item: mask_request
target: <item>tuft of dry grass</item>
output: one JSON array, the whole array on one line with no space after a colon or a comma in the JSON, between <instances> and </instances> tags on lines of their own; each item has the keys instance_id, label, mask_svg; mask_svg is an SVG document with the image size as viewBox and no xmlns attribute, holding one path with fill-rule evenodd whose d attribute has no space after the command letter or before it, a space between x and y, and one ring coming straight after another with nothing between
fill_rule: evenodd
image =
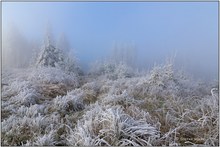
<instances>
[{"instance_id":1,"label":"tuft of dry grass","mask_svg":"<svg viewBox=\"0 0 220 147\"><path fill-rule=\"evenodd\" d=\"M72 130L68 139L69 145L81 145L85 146L98 145L107 145L118 146L123 145L121 146L128 145L150 145L152 140L159 137L159 133L157 129L153 126L149 124L145 121L140 119L134 119L129 115L125 113L123 109L119 106L112 106L114 107L106 106L101 106L96 103L91 110L87 111L81 120L79 120L76 127L73 131Z\"/></svg>"}]
</instances>

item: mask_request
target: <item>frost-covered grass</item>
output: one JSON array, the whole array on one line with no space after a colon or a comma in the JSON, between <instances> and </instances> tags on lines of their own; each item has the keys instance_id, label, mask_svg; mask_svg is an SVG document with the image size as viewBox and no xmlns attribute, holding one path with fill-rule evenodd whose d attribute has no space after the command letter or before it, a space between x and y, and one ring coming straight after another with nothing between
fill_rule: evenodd
<instances>
[{"instance_id":1,"label":"frost-covered grass","mask_svg":"<svg viewBox=\"0 0 220 147\"><path fill-rule=\"evenodd\" d=\"M61 145L65 146L69 145L92 146L96 145L101 146L144 146L151 145L155 146L170 145L204 145L219 146L219 108L218 83L214 84L210 82L203 83L190 78L179 71L175 71L171 62L164 65L156 66L149 72L137 75L127 74L127 70L125 66L112 69L111 67L99 68L90 75L80 77L73 74L69 74L59 69L46 67L26 69L13 69L3 70L2 79L2 108L1 113L2 119L1 145L51 146L56 145Z\"/></svg>"},{"instance_id":2,"label":"frost-covered grass","mask_svg":"<svg viewBox=\"0 0 220 147\"><path fill-rule=\"evenodd\" d=\"M84 116L77 124L74 130L72 130L68 139L68 144L71 145L92 146L95 145L105 145L103 146L109 145L114 146L135 145L133 146L140 145L150 145L152 141L159 137L159 131L155 127L148 123L144 120L140 119L136 119L125 113L121 107L117 105L115 106L102 106L95 104L92 109L87 111Z\"/></svg>"}]
</instances>

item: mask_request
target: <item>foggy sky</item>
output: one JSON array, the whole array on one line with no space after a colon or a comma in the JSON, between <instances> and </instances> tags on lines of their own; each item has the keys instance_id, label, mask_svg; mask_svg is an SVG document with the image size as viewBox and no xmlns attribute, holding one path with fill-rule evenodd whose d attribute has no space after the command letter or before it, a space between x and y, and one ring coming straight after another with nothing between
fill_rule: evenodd
<instances>
[{"instance_id":1,"label":"foggy sky","mask_svg":"<svg viewBox=\"0 0 220 147\"><path fill-rule=\"evenodd\" d=\"M36 40L42 44L46 25L48 21L52 24L54 37L57 40L62 33L66 34L70 45L79 60L82 67L87 68L94 60L104 59L109 55L115 42L121 44L127 44L134 43L137 49L138 67L149 69L155 63L160 63L164 62L166 58L176 55L175 59L177 68L183 68L192 73L197 77L206 78L213 78L217 79L218 67L218 2L2 2L2 15L3 38L5 33L9 28L10 24L14 24L28 40Z\"/></svg>"}]
</instances>

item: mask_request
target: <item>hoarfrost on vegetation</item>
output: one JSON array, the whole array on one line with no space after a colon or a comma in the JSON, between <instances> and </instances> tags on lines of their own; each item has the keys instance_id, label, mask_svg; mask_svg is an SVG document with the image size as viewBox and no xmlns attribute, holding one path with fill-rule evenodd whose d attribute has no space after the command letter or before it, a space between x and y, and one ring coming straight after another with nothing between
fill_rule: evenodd
<instances>
[{"instance_id":1,"label":"hoarfrost on vegetation","mask_svg":"<svg viewBox=\"0 0 220 147\"><path fill-rule=\"evenodd\" d=\"M114 80L120 79L123 78L129 78L133 76L134 75L134 71L133 73L131 66L130 68L126 63L120 62L121 63L107 62L107 61L103 63L98 63L94 64L91 71L90 72L91 75L97 76L101 76L101 75L109 79Z\"/></svg>"},{"instance_id":2,"label":"hoarfrost on vegetation","mask_svg":"<svg viewBox=\"0 0 220 147\"><path fill-rule=\"evenodd\" d=\"M72 75L67 74L60 69L51 67L41 67L39 68L33 69L31 73L29 74L28 79L29 80L38 83L55 84L64 84L76 87L80 84L79 83L77 76L76 77L73 73Z\"/></svg>"},{"instance_id":3,"label":"hoarfrost on vegetation","mask_svg":"<svg viewBox=\"0 0 220 147\"><path fill-rule=\"evenodd\" d=\"M83 100L82 95L83 97L83 92L76 89L75 91L68 92L67 95L66 95L62 97L63 96L58 96L53 100L54 104L54 106L57 110L62 111L68 111L66 112L71 111L78 111L83 109L84 107Z\"/></svg>"},{"instance_id":4,"label":"hoarfrost on vegetation","mask_svg":"<svg viewBox=\"0 0 220 147\"><path fill-rule=\"evenodd\" d=\"M80 145L84 146L101 145L110 145L114 146L123 145L150 145L152 140L160 136L158 130L154 127L146 122L141 120L136 120L124 112L122 108L118 105L111 107L107 105L106 106L102 106L95 104L93 109L86 112L81 121L78 121L76 128L71 133L68 139L69 145Z\"/></svg>"},{"instance_id":5,"label":"hoarfrost on vegetation","mask_svg":"<svg viewBox=\"0 0 220 147\"><path fill-rule=\"evenodd\" d=\"M99 68L90 75L82 76L72 73L71 74L59 68L51 67L43 67L24 69L10 69L3 71L2 90L2 145L35 145L39 146L68 145L86 145L90 146L95 145L116 146L177 145L185 145L200 144L218 146L219 142L218 138L219 132L219 99L217 86L213 86L208 83L204 83L193 80L186 76L181 72L173 70L173 64L169 63L164 65L154 67L150 72L143 74L131 74L127 76L125 65L112 67L110 66L101 70ZM191 137L191 141L186 139Z\"/></svg>"},{"instance_id":6,"label":"hoarfrost on vegetation","mask_svg":"<svg viewBox=\"0 0 220 147\"><path fill-rule=\"evenodd\" d=\"M219 108L218 83L196 81L181 71L175 70L171 61L163 65L155 65L152 70L148 72L139 73L134 68L136 64L136 49L133 44L128 46L116 44L113 49L113 53L110 58L103 62L99 62L93 65L89 74L83 74L71 49L64 35L60 37L62 38L55 44L48 28L45 42L40 49L38 44L30 43L32 47L26 42L26 40L16 28L12 29L14 34L9 32L3 40L3 65L2 76L1 131L1 145L16 146L20 145L31 146L65 146L69 145L92 146L96 145L101 146L145 146L149 145L156 146L200 145L219 146Z\"/></svg>"}]
</instances>

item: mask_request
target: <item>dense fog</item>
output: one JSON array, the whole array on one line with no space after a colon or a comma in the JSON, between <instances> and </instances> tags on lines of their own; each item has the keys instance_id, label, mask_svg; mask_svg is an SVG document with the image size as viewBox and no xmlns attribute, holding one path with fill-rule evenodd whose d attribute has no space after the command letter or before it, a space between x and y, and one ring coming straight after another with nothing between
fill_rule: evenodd
<instances>
[{"instance_id":1,"label":"dense fog","mask_svg":"<svg viewBox=\"0 0 220 147\"><path fill-rule=\"evenodd\" d=\"M71 41L65 33L63 32L56 36L52 30L50 30L52 43L57 47L64 50L66 52L72 51L73 58L77 58L80 65L85 73L91 71L91 65L97 62L103 62L109 60L114 60L116 63L121 61L125 62L131 66L136 70L141 71L145 71L150 69L156 64L160 64L164 62L168 59L172 59L175 64L175 68L183 70L186 72L199 79L211 80L217 80L218 66L218 54L217 43L210 43L210 47L206 46L200 46L200 42L192 44L197 44L201 48L195 47L194 49L194 45L190 46L184 47L173 49L166 46L156 48L156 45L154 46L146 44L146 47L142 46L134 41L109 41L108 45L104 45L100 43L103 48L102 50L97 49L93 48L93 42L90 45L86 42L80 46L74 41L75 46L79 46L77 48L72 45ZM39 53L44 43L46 35L47 29L42 29L43 35L44 36L38 37L42 39L32 39L26 36L28 35L19 28L15 24L11 24L7 29L3 31L2 55L3 67L6 68L11 67L22 68L31 66L34 62L34 60ZM85 50L85 46L92 46L87 48ZM99 45L94 45L95 47ZM181 41L185 42L184 40Z\"/></svg>"},{"instance_id":2,"label":"dense fog","mask_svg":"<svg viewBox=\"0 0 220 147\"><path fill-rule=\"evenodd\" d=\"M183 146L196 145L219 146L219 97L218 68L218 3L182 2L103 2L49 2L29 3L3 2L3 19L1 89L1 146L8 146Z\"/></svg>"},{"instance_id":3,"label":"dense fog","mask_svg":"<svg viewBox=\"0 0 220 147\"><path fill-rule=\"evenodd\" d=\"M89 71L90 66L93 62L107 60L112 57L119 58L119 54L131 59L122 59L120 60L128 60L130 65L131 64L140 70L148 70L155 64L161 64L168 58L175 58L175 66L193 74L196 78L211 79L217 79L218 66L217 17L217 6L211 3L206 4L200 3L162 3L160 4L147 2L145 3L53 3L3 3L3 65L10 67L23 67L30 64L33 54L40 50L44 40L46 31L49 23L54 43L54 44L60 48L62 43L62 48L66 50L72 50L84 71ZM117 47L119 51L124 53L117 53Z\"/></svg>"}]
</instances>

